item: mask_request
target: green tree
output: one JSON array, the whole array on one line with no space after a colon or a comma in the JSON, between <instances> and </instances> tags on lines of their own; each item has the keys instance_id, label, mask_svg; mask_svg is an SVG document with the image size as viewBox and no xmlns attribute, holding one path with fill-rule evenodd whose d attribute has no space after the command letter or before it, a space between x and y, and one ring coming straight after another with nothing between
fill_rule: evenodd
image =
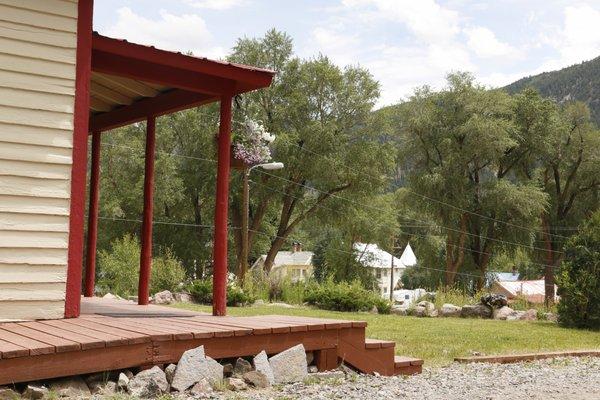
<instances>
[{"instance_id":1,"label":"green tree","mask_svg":"<svg viewBox=\"0 0 600 400\"><path fill-rule=\"evenodd\" d=\"M459 73L448 75L448 86L439 92L433 92L427 87L417 90L403 111L402 126L406 140L403 147L404 158L410 167L408 182L413 206L436 223L445 237L445 285L454 285L456 275L466 262L465 256L469 254L471 263L479 275L478 288L483 286L488 265L496 250L530 245L531 232L514 227L519 226L534 227L546 201L543 193L535 186L518 182L513 177L514 164L510 162L511 153L521 145L513 123L512 99L506 94L477 85L470 74Z\"/></svg>"},{"instance_id":2,"label":"green tree","mask_svg":"<svg viewBox=\"0 0 600 400\"><path fill-rule=\"evenodd\" d=\"M559 321L563 325L583 328L600 329L600 212L596 212L585 224L578 234L572 237L565 246L565 259L562 264L558 278L559 292L561 296L561 300L558 305Z\"/></svg>"}]
</instances>

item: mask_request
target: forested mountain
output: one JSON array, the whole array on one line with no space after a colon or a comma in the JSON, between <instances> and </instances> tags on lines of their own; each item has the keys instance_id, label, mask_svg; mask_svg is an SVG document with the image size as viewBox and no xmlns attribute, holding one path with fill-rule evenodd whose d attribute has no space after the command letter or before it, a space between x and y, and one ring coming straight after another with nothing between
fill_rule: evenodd
<instances>
[{"instance_id":1,"label":"forested mountain","mask_svg":"<svg viewBox=\"0 0 600 400\"><path fill-rule=\"evenodd\" d=\"M600 57L556 71L547 72L537 75L523 78L505 87L508 92L513 94L522 90L528 87L532 87L536 89L544 96L553 98L560 102L571 100L583 101L589 106L593 120L600 126Z\"/></svg>"}]
</instances>

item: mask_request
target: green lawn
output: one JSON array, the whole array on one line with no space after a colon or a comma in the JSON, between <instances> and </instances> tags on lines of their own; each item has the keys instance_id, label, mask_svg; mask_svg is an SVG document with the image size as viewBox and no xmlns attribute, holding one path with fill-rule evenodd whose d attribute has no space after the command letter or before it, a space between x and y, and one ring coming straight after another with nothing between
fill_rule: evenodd
<instances>
[{"instance_id":1,"label":"green lawn","mask_svg":"<svg viewBox=\"0 0 600 400\"><path fill-rule=\"evenodd\" d=\"M586 349L600 349L600 333L582 330L566 329L549 322L503 321L452 318L428 318L402 317L391 315L375 315L364 313L354 313L336 312L304 308L287 308L272 306L228 307L228 314L234 316L247 316L272 314L358 320L365 320L368 324L367 337L396 341L396 354L423 358L428 366L440 366L450 363L454 357L471 355L475 351L485 355L500 354L525 353L529 352ZM177 304L175 307L199 311L210 312L210 307L190 304Z\"/></svg>"}]
</instances>

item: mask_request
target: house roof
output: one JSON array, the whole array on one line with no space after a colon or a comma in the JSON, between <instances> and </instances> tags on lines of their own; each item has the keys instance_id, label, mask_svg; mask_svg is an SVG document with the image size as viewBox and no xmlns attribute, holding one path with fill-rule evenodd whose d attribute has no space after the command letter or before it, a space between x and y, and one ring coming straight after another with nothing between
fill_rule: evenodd
<instances>
[{"instance_id":1,"label":"house roof","mask_svg":"<svg viewBox=\"0 0 600 400\"><path fill-rule=\"evenodd\" d=\"M353 248L358 252L357 257L357 261L361 262L365 266L373 268L391 268L392 253L391 254L384 250L379 248L377 244L355 243ZM393 258L395 267L400 268L405 268L405 266L400 259L394 256Z\"/></svg>"},{"instance_id":2,"label":"house roof","mask_svg":"<svg viewBox=\"0 0 600 400\"><path fill-rule=\"evenodd\" d=\"M273 268L277 268L281 266L290 265L311 265L314 253L310 251L279 251L274 259ZM253 266L262 265L266 259L266 255L262 255L258 259Z\"/></svg>"},{"instance_id":3,"label":"house roof","mask_svg":"<svg viewBox=\"0 0 600 400\"><path fill-rule=\"evenodd\" d=\"M507 292L511 296L516 296L521 295L527 297L531 301L537 302L538 301L543 301L545 290L545 281L543 280L498 281L493 283L494 287L498 287ZM555 284L555 294L557 287Z\"/></svg>"},{"instance_id":4,"label":"house roof","mask_svg":"<svg viewBox=\"0 0 600 400\"><path fill-rule=\"evenodd\" d=\"M222 96L231 96L269 86L275 73L274 71L238 64L207 59L154 48L104 36L94 32L92 43L92 75L90 87L90 132L103 131L143 120L149 115L158 116L220 100Z\"/></svg>"},{"instance_id":5,"label":"house roof","mask_svg":"<svg viewBox=\"0 0 600 400\"><path fill-rule=\"evenodd\" d=\"M417 260L415 255L410 245L410 243L408 243L403 252L400 258L400 260L404 266L413 266L417 264Z\"/></svg>"},{"instance_id":6,"label":"house roof","mask_svg":"<svg viewBox=\"0 0 600 400\"><path fill-rule=\"evenodd\" d=\"M520 276L518 272L502 272L490 271L486 274L488 275L488 280L492 282L494 281L511 282L518 281Z\"/></svg>"}]
</instances>

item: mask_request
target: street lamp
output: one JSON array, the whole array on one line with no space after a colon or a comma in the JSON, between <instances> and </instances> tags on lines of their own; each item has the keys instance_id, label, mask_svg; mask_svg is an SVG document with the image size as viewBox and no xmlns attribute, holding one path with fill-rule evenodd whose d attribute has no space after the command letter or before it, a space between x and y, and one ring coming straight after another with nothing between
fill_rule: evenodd
<instances>
[{"instance_id":1,"label":"street lamp","mask_svg":"<svg viewBox=\"0 0 600 400\"><path fill-rule=\"evenodd\" d=\"M248 267L247 263L248 259L249 243L248 239L249 233L249 177L252 170L256 168L261 168L265 170L276 170L284 168L284 164L280 162L274 162L270 163L263 163L254 165L244 170L243 177L243 196L242 200L243 204L242 221L242 229L241 233L242 237L242 248L239 265L240 277L240 283L243 284Z\"/></svg>"}]
</instances>

